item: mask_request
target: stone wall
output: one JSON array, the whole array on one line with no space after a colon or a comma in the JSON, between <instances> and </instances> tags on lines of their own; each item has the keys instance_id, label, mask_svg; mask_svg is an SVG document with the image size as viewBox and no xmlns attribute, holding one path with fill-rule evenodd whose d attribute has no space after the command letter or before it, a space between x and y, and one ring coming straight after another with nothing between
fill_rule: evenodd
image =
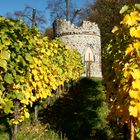
<instances>
[{"instance_id":1,"label":"stone wall","mask_svg":"<svg viewBox=\"0 0 140 140\"><path fill-rule=\"evenodd\" d=\"M80 26L75 26L75 25L70 23L70 21L62 20L58 20L54 22L54 30L55 36L59 37L72 48L73 48L77 49L80 53L82 57L83 63L85 63L85 77L89 72L90 76L97 77L102 77L101 66L101 44L100 35L100 31L97 25L97 24L89 22L90 21L83 21L82 25ZM89 70L90 68L90 72Z\"/></svg>"}]
</instances>

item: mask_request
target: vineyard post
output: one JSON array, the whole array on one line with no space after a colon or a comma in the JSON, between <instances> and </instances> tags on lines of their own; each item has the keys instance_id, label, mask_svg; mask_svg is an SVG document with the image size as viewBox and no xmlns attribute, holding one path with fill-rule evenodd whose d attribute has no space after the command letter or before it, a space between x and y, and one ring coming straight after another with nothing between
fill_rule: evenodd
<instances>
[{"instance_id":1,"label":"vineyard post","mask_svg":"<svg viewBox=\"0 0 140 140\"><path fill-rule=\"evenodd\" d=\"M18 111L19 105L19 101L16 99L14 103L14 119L17 120L18 120ZM12 133L12 140L17 140L18 124L13 124Z\"/></svg>"},{"instance_id":2,"label":"vineyard post","mask_svg":"<svg viewBox=\"0 0 140 140\"><path fill-rule=\"evenodd\" d=\"M131 117L130 120L130 126L131 124L130 131L130 139L132 140L136 139L134 138L135 136L135 130L134 126L133 117Z\"/></svg>"},{"instance_id":3,"label":"vineyard post","mask_svg":"<svg viewBox=\"0 0 140 140\"><path fill-rule=\"evenodd\" d=\"M38 106L39 105L35 104L34 109L34 117L33 122L36 124L38 121ZM36 25L36 9L33 8L32 15L32 27L33 29Z\"/></svg>"}]
</instances>

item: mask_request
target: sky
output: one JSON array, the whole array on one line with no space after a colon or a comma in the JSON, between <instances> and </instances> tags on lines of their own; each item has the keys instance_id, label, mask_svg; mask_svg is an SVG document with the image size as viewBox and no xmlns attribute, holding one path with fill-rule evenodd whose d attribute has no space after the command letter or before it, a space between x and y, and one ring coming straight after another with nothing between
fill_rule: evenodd
<instances>
[{"instance_id":1,"label":"sky","mask_svg":"<svg viewBox=\"0 0 140 140\"><path fill-rule=\"evenodd\" d=\"M23 10L25 7L25 5L28 5L33 8L40 10L45 10L46 5L47 7L47 3L46 1L48 0L1 0L0 3L0 15L2 16L7 15L5 14L9 12L13 13L15 11ZM94 1L92 0L72 0L76 7L79 8L83 7L87 2ZM46 11L45 13L47 21L48 20L49 22L50 17L49 12L50 11ZM46 26L51 26L50 23L50 21L49 23L48 21Z\"/></svg>"}]
</instances>

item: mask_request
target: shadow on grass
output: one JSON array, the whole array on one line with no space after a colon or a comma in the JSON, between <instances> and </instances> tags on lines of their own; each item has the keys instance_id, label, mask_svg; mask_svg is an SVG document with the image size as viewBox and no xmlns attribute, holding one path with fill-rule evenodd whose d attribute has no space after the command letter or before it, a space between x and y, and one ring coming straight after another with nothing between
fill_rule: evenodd
<instances>
[{"instance_id":1,"label":"shadow on grass","mask_svg":"<svg viewBox=\"0 0 140 140\"><path fill-rule=\"evenodd\" d=\"M54 104L54 105L49 107L41 112L40 113L41 120L45 123L49 123L51 128L55 129L57 131L61 132L67 136L69 140L92 140L90 139L99 140L109 140L110 131L106 119L108 112L107 106L105 102L105 97L101 81L95 81L91 79L85 78L83 78L77 82L73 83L73 84L69 90L69 92L61 98L58 99Z\"/></svg>"}]
</instances>

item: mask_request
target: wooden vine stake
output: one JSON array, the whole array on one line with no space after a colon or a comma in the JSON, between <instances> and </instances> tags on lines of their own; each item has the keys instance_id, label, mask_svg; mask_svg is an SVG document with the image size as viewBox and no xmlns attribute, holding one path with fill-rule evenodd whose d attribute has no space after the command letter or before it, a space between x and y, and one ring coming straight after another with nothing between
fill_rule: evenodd
<instances>
[{"instance_id":1,"label":"wooden vine stake","mask_svg":"<svg viewBox=\"0 0 140 140\"><path fill-rule=\"evenodd\" d=\"M135 140L135 131L133 119L131 116L130 122L131 126L130 131L130 140Z\"/></svg>"}]
</instances>

